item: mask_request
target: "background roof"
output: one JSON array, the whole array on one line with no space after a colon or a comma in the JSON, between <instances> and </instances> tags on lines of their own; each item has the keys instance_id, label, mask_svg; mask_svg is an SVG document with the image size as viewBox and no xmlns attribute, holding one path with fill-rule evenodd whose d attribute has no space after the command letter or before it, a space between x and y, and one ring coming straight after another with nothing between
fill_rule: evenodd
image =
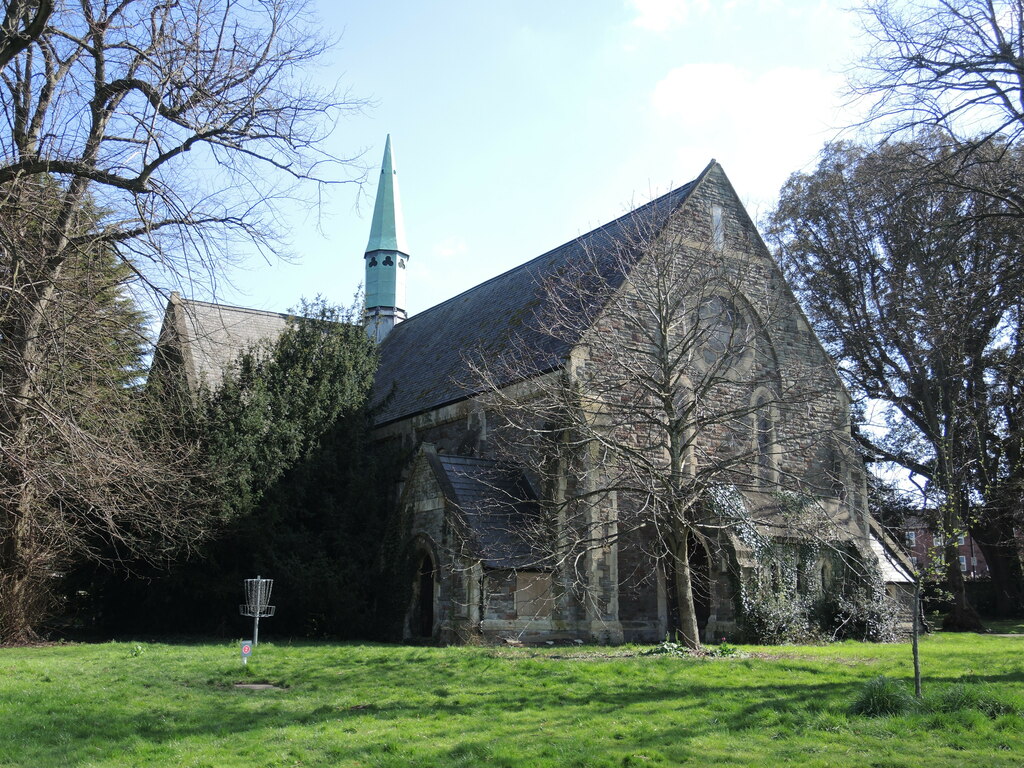
<instances>
[{"instance_id":1,"label":"background roof","mask_svg":"<svg viewBox=\"0 0 1024 768\"><path fill-rule=\"evenodd\" d=\"M191 386L195 387L204 382L209 385L215 385L228 367L244 349L264 341L275 339L286 329L290 315L185 299L176 295L171 298L170 306L180 351L183 356Z\"/></svg>"}]
</instances>

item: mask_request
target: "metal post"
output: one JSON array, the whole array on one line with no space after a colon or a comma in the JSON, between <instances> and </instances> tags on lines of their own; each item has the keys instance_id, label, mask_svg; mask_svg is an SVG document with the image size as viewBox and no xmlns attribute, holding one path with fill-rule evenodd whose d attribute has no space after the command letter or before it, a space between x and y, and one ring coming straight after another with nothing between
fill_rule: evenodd
<instances>
[{"instance_id":1,"label":"metal post","mask_svg":"<svg viewBox=\"0 0 1024 768\"><path fill-rule=\"evenodd\" d=\"M912 646L915 692L915 698L922 699L922 688L919 646L919 637L921 626L920 616L921 612L921 575L918 571L914 573L914 592L912 636Z\"/></svg>"},{"instance_id":2,"label":"metal post","mask_svg":"<svg viewBox=\"0 0 1024 768\"><path fill-rule=\"evenodd\" d=\"M258 628L260 613L263 608L262 601L262 590L257 587L257 601L256 608L253 613L254 617L253 645L254 649L258 644ZM261 585L262 578L259 574L256 578L257 585Z\"/></svg>"}]
</instances>

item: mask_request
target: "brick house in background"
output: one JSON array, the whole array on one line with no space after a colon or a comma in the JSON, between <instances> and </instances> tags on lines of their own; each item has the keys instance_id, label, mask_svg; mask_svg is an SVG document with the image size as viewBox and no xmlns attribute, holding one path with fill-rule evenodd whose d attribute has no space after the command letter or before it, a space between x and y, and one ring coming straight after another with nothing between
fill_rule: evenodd
<instances>
[{"instance_id":1,"label":"brick house in background","mask_svg":"<svg viewBox=\"0 0 1024 768\"><path fill-rule=\"evenodd\" d=\"M940 534L934 533L924 519L917 517L911 517L906 520L901 528L903 543L912 564L918 569L930 565L942 564L942 548L945 544L945 538ZM989 569L980 547L976 546L969 533L965 533L957 537L958 555L961 571L968 580L989 579Z\"/></svg>"},{"instance_id":2,"label":"brick house in background","mask_svg":"<svg viewBox=\"0 0 1024 768\"><path fill-rule=\"evenodd\" d=\"M754 479L731 487L738 504L764 518L772 516L780 488L810 497L840 532L841 544L866 563L882 564L892 593L905 588L904 557L868 515L864 466L849 446L849 397L721 167L714 161L693 181L620 218L408 319L404 305L409 260L389 139L386 150L365 259L367 331L380 342L381 361L374 392L378 437L400 442L412 456L396 494L404 549L413 567L404 636L452 642L507 638L650 642L663 639L672 627L671 586L664 559L653 558L642 530L628 531L579 552L570 575L564 566L542 563L524 530L540 520L555 488L539 487L529 457L516 466L500 460L490 439L497 415L489 411L467 362L469 352L520 345L538 369L556 374L579 362L582 334L603 332L600 317L576 339L546 336L527 321L544 301L542 284L585 255L618 242L638 218L647 222L681 265L696 259L716 259L731 285L715 301L760 330L757 365L769 365L781 385L801 367L823 371L822 403L794 417L752 407L745 431L709 434L701 450L723 451L736 441L755 448L744 476ZM205 378L208 383L244 343L279 333L284 321L279 315L174 298L169 306L155 360L161 365L182 368L189 383ZM728 526L710 529L691 561L701 586L697 608L702 635L710 640L738 631L740 594L758 565L750 541ZM801 589L816 590L844 576L827 556L799 563ZM591 522L611 531L629 499L612 499L594 507ZM796 551L810 536L777 514L771 535ZM607 273L614 291L632 290L630 274ZM758 394L736 383L731 395L756 405ZM645 253L637 252L632 269L644 269ZM509 381L529 396L530 381ZM607 471L597 461L585 473ZM566 484L584 481L579 477L564 477ZM764 310L768 295L775 311Z\"/></svg>"}]
</instances>

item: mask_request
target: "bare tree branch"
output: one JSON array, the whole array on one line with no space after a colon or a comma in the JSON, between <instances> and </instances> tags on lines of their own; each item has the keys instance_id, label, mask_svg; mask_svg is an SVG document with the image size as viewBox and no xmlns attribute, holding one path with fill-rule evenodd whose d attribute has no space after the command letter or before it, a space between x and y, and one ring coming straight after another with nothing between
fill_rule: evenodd
<instances>
[{"instance_id":1,"label":"bare tree branch","mask_svg":"<svg viewBox=\"0 0 1024 768\"><path fill-rule=\"evenodd\" d=\"M6 66L13 58L26 49L41 36L49 18L53 11L53 0L9 0L0 27L0 69Z\"/></svg>"},{"instance_id":2,"label":"bare tree branch","mask_svg":"<svg viewBox=\"0 0 1024 768\"><path fill-rule=\"evenodd\" d=\"M1018 186L1021 176L1021 150L1000 140L974 139L970 162L942 134L923 134L913 141L891 142L874 147L840 144L826 146L815 173L794 175L783 190L778 209L772 214L772 234L780 257L827 346L839 360L842 373L857 394L887 406L883 431L860 430L858 437L874 460L893 462L921 476L936 503L932 513L937 531L952 539L969 528L983 534L986 559L1003 572L999 589L1004 610L1017 610L1021 593L1020 563L1006 510L1019 508L1021 477L1018 385L1021 356L1020 316L1024 282L1024 231L1015 204L985 190ZM977 626L964 596L955 549L946 553L960 609L950 616L965 625Z\"/></svg>"},{"instance_id":3,"label":"bare tree branch","mask_svg":"<svg viewBox=\"0 0 1024 768\"><path fill-rule=\"evenodd\" d=\"M952 136L989 139L1001 134L1013 139L1024 133L1024 4L1019 0L879 0L869 3L863 12L865 29L873 45L853 74L851 85L854 93L868 98L872 105L869 121L879 121L891 134L935 127Z\"/></svg>"}]
</instances>

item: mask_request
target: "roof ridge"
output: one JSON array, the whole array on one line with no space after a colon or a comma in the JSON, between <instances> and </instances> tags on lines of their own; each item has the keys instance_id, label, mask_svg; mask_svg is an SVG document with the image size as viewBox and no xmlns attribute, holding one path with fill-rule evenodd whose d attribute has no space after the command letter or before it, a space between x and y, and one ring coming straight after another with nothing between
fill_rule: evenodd
<instances>
[{"instance_id":1,"label":"roof ridge","mask_svg":"<svg viewBox=\"0 0 1024 768\"><path fill-rule=\"evenodd\" d=\"M713 159L696 178L560 245L468 289L396 325L380 345L381 362L374 383L374 399L382 405L375 418L378 427L472 397L478 391L465 356L481 350L495 357L518 345L535 372L547 371L564 363L565 357L578 340L572 333L554 334L530 322L544 302L543 276L556 275L585 259L592 253L596 279L615 291L645 249L634 237L638 228L644 241L665 236L669 224L688 209L689 202L719 167ZM604 301L599 292L576 297L579 311L599 310ZM479 464L465 462L466 472L484 471ZM628 247L629 254L619 252L618 242ZM619 264L619 257L626 257L627 263ZM461 463L453 458L448 466Z\"/></svg>"},{"instance_id":2,"label":"roof ridge","mask_svg":"<svg viewBox=\"0 0 1024 768\"><path fill-rule=\"evenodd\" d=\"M278 312L270 310L264 310L248 307L211 302L179 296L179 301L185 304L193 304L202 305L218 309L231 310L255 314L282 317L286 319L299 316L295 314L287 312Z\"/></svg>"}]
</instances>

